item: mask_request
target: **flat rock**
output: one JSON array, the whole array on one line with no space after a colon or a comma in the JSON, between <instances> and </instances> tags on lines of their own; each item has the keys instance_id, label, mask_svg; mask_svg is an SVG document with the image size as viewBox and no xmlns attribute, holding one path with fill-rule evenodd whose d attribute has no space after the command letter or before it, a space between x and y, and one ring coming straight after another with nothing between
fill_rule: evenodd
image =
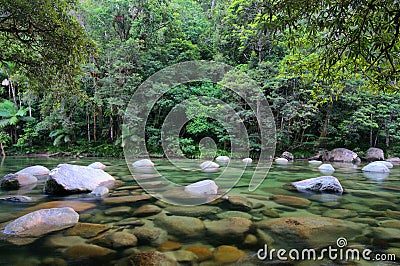
<instances>
[{"instance_id":1,"label":"flat rock","mask_svg":"<svg viewBox=\"0 0 400 266\"><path fill-rule=\"evenodd\" d=\"M115 225L120 226L129 226L127 225L134 226L140 226L144 225L144 222L141 220L135 217L131 217L119 221L115 223Z\"/></svg>"},{"instance_id":2,"label":"flat rock","mask_svg":"<svg viewBox=\"0 0 400 266\"><path fill-rule=\"evenodd\" d=\"M339 219L343 219L350 218L358 216L358 213L354 211L346 209L332 209L323 213L323 216L326 217L334 218Z\"/></svg>"},{"instance_id":3,"label":"flat rock","mask_svg":"<svg viewBox=\"0 0 400 266\"><path fill-rule=\"evenodd\" d=\"M109 215L123 215L127 214L131 212L132 208L128 206L117 206L119 207L115 207L104 210L104 214Z\"/></svg>"},{"instance_id":4,"label":"flat rock","mask_svg":"<svg viewBox=\"0 0 400 266\"><path fill-rule=\"evenodd\" d=\"M320 192L333 193L342 194L344 190L338 179L332 176L324 176L320 177L317 177L291 183L298 191L303 192L307 191Z\"/></svg>"},{"instance_id":5,"label":"flat rock","mask_svg":"<svg viewBox=\"0 0 400 266\"><path fill-rule=\"evenodd\" d=\"M178 262L185 263L190 263L196 261L198 258L193 252L185 250L175 250L177 251L173 251L165 252L165 254L173 258Z\"/></svg>"},{"instance_id":6,"label":"flat rock","mask_svg":"<svg viewBox=\"0 0 400 266\"><path fill-rule=\"evenodd\" d=\"M379 226L383 227L387 227L391 228L400 229L400 221L398 220L384 220L386 221L381 221L379 224Z\"/></svg>"},{"instance_id":7,"label":"flat rock","mask_svg":"<svg viewBox=\"0 0 400 266\"><path fill-rule=\"evenodd\" d=\"M207 229L207 233L212 236L214 241L219 242L224 241L235 242L242 241L244 238L246 233L251 229L252 223L249 219L237 217L226 218L221 220L211 221L205 221L205 225Z\"/></svg>"},{"instance_id":8,"label":"flat rock","mask_svg":"<svg viewBox=\"0 0 400 266\"><path fill-rule=\"evenodd\" d=\"M233 246L223 245L216 248L213 253L216 262L225 264L226 263L233 263L238 261L245 256L245 252Z\"/></svg>"},{"instance_id":9,"label":"flat rock","mask_svg":"<svg viewBox=\"0 0 400 266\"><path fill-rule=\"evenodd\" d=\"M51 235L45 239L45 245L54 248L64 248L72 246L80 245L84 245L85 243L85 239L78 236L64 236L61 234L57 234L55 235Z\"/></svg>"},{"instance_id":10,"label":"flat rock","mask_svg":"<svg viewBox=\"0 0 400 266\"><path fill-rule=\"evenodd\" d=\"M252 219L252 215L248 213L239 211L227 211L219 213L216 216L220 219L228 218L233 217L237 217L249 219Z\"/></svg>"},{"instance_id":11,"label":"flat rock","mask_svg":"<svg viewBox=\"0 0 400 266\"><path fill-rule=\"evenodd\" d=\"M158 250L162 252L169 251L177 250L181 248L182 246L182 244L178 242L170 241L166 241L161 243L160 244L157 248Z\"/></svg>"},{"instance_id":12,"label":"flat rock","mask_svg":"<svg viewBox=\"0 0 400 266\"><path fill-rule=\"evenodd\" d=\"M105 198L103 201L104 204L119 204L134 203L136 202L150 200L154 198L151 195L145 194L144 195L130 196L113 197Z\"/></svg>"},{"instance_id":13,"label":"flat rock","mask_svg":"<svg viewBox=\"0 0 400 266\"><path fill-rule=\"evenodd\" d=\"M100 186L109 186L113 184L115 180L112 176L102 170L89 167L85 166L81 166L68 164L60 164L54 169L50 171L49 176L46 180L44 191L48 194L62 195L74 193L90 192Z\"/></svg>"},{"instance_id":14,"label":"flat rock","mask_svg":"<svg viewBox=\"0 0 400 266\"><path fill-rule=\"evenodd\" d=\"M312 202L307 199L292 196L280 195L275 195L271 197L272 200L277 203L283 205L292 206L290 207L306 208L311 204L311 203Z\"/></svg>"},{"instance_id":15,"label":"flat rock","mask_svg":"<svg viewBox=\"0 0 400 266\"><path fill-rule=\"evenodd\" d=\"M64 208L60 208L44 209L32 212L20 217L6 225L4 229L4 234L25 237L37 237L54 231L58 231L66 228L71 227L78 223L79 215L72 208L66 207Z\"/></svg>"},{"instance_id":16,"label":"flat rock","mask_svg":"<svg viewBox=\"0 0 400 266\"><path fill-rule=\"evenodd\" d=\"M198 260L199 262L211 259L212 257L213 259L213 254L211 250L207 247L201 246L190 246L185 249L192 252L198 257Z\"/></svg>"},{"instance_id":17,"label":"flat rock","mask_svg":"<svg viewBox=\"0 0 400 266\"><path fill-rule=\"evenodd\" d=\"M95 204L81 201L52 201L50 202L45 202L31 207L24 210L25 214L27 212L31 212L42 209L57 208L69 207L73 209L77 212L82 212L95 207L97 206Z\"/></svg>"},{"instance_id":18,"label":"flat rock","mask_svg":"<svg viewBox=\"0 0 400 266\"><path fill-rule=\"evenodd\" d=\"M373 234L375 239L381 239L389 241L399 241L400 239L400 229L392 228L379 227L377 228L372 228Z\"/></svg>"},{"instance_id":19,"label":"flat rock","mask_svg":"<svg viewBox=\"0 0 400 266\"><path fill-rule=\"evenodd\" d=\"M163 210L161 208L155 205L143 205L136 209L133 213L134 216L141 217L154 215L159 213Z\"/></svg>"},{"instance_id":20,"label":"flat rock","mask_svg":"<svg viewBox=\"0 0 400 266\"><path fill-rule=\"evenodd\" d=\"M70 259L85 259L90 258L105 257L111 255L115 253L113 250L106 248L94 245L90 245L86 244L87 245L78 245L70 247L64 252L65 256Z\"/></svg>"},{"instance_id":21,"label":"flat rock","mask_svg":"<svg viewBox=\"0 0 400 266\"><path fill-rule=\"evenodd\" d=\"M205 228L204 224L200 219L192 217L180 216L171 216L161 215L154 220L154 223L158 226L168 231L168 233L176 236L183 237L191 238L202 237L205 232Z\"/></svg>"},{"instance_id":22,"label":"flat rock","mask_svg":"<svg viewBox=\"0 0 400 266\"><path fill-rule=\"evenodd\" d=\"M362 234L367 225L347 221L339 219L329 218L317 216L290 216L292 217L287 217L265 220L257 223L258 228L264 231L273 238L275 247L290 248L305 248L309 247L314 248L318 248L336 244L337 236L345 236L349 240Z\"/></svg>"},{"instance_id":23,"label":"flat rock","mask_svg":"<svg viewBox=\"0 0 400 266\"><path fill-rule=\"evenodd\" d=\"M243 197L239 196L230 196L228 197L228 201L230 204L230 208L233 209L244 211L250 211L253 207L253 206L252 202Z\"/></svg>"},{"instance_id":24,"label":"flat rock","mask_svg":"<svg viewBox=\"0 0 400 266\"><path fill-rule=\"evenodd\" d=\"M202 217L219 213L223 210L222 209L218 207L214 206L201 205L199 206L169 206L165 208L165 211L172 214L180 216L181 216Z\"/></svg>"},{"instance_id":25,"label":"flat rock","mask_svg":"<svg viewBox=\"0 0 400 266\"><path fill-rule=\"evenodd\" d=\"M139 242L141 245L145 245L149 244L153 246L158 246L162 243L167 241L167 233L161 229L160 228L148 227L150 228L144 227L139 227L132 230L133 234L138 238Z\"/></svg>"},{"instance_id":26,"label":"flat rock","mask_svg":"<svg viewBox=\"0 0 400 266\"><path fill-rule=\"evenodd\" d=\"M0 198L0 200L13 202L26 203L33 202L33 200L32 198L27 196L16 195L14 196L9 196Z\"/></svg>"},{"instance_id":27,"label":"flat rock","mask_svg":"<svg viewBox=\"0 0 400 266\"><path fill-rule=\"evenodd\" d=\"M101 224L85 223L79 223L74 226L64 231L64 235L69 236L79 236L85 238L91 238L96 236L101 233L110 229L110 226Z\"/></svg>"},{"instance_id":28,"label":"flat rock","mask_svg":"<svg viewBox=\"0 0 400 266\"><path fill-rule=\"evenodd\" d=\"M16 174L26 173L40 178L40 177L44 177L48 175L50 171L49 169L43 166L37 165L33 166L27 167L26 168L19 170L21 171L16 172Z\"/></svg>"},{"instance_id":29,"label":"flat rock","mask_svg":"<svg viewBox=\"0 0 400 266\"><path fill-rule=\"evenodd\" d=\"M130 261L133 265L140 265L163 266L178 266L178 264L175 259L174 259L167 255L158 251L149 251L145 252L141 252L133 255L129 257Z\"/></svg>"}]
</instances>

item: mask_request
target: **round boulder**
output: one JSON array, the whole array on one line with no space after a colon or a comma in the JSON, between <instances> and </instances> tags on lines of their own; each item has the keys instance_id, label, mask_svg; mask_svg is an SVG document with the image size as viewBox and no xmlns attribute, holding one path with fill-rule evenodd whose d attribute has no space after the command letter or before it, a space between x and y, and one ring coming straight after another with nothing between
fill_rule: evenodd
<instances>
[{"instance_id":1,"label":"round boulder","mask_svg":"<svg viewBox=\"0 0 400 266\"><path fill-rule=\"evenodd\" d=\"M338 179L332 176L322 176L320 177L307 179L305 180L294 182L292 184L298 191L302 192L307 191L320 192L335 193L342 194L343 192L343 188L340 183Z\"/></svg>"},{"instance_id":2,"label":"round boulder","mask_svg":"<svg viewBox=\"0 0 400 266\"><path fill-rule=\"evenodd\" d=\"M368 162L376 161L380 161L384 160L384 153L382 149L378 148L377 148L372 147L367 150L365 158Z\"/></svg>"},{"instance_id":3,"label":"round boulder","mask_svg":"<svg viewBox=\"0 0 400 266\"><path fill-rule=\"evenodd\" d=\"M353 162L357 161L358 156L357 153L345 148L338 148L334 149L328 153L328 161L335 162Z\"/></svg>"},{"instance_id":4,"label":"round boulder","mask_svg":"<svg viewBox=\"0 0 400 266\"><path fill-rule=\"evenodd\" d=\"M291 153L287 151L286 151L282 153L281 158L284 158L288 160L289 161L294 161L294 155Z\"/></svg>"},{"instance_id":5,"label":"round boulder","mask_svg":"<svg viewBox=\"0 0 400 266\"><path fill-rule=\"evenodd\" d=\"M229 163L230 159L228 156L219 156L215 159L218 163L222 163L225 164Z\"/></svg>"},{"instance_id":6,"label":"round boulder","mask_svg":"<svg viewBox=\"0 0 400 266\"><path fill-rule=\"evenodd\" d=\"M1 189L8 190L16 190L22 187L35 184L37 183L37 178L34 176L30 174L26 173L21 173L17 174L9 174L0 179L0 185Z\"/></svg>"}]
</instances>

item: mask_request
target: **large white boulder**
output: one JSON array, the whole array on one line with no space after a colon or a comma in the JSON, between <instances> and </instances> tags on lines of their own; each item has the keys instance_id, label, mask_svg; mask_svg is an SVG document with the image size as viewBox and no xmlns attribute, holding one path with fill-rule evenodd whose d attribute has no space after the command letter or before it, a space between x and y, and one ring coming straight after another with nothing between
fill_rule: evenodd
<instances>
[{"instance_id":1,"label":"large white boulder","mask_svg":"<svg viewBox=\"0 0 400 266\"><path fill-rule=\"evenodd\" d=\"M335 170L334 167L330 164L323 164L318 167L318 168L321 172L325 173L323 172L327 173L336 171Z\"/></svg>"},{"instance_id":2,"label":"large white boulder","mask_svg":"<svg viewBox=\"0 0 400 266\"><path fill-rule=\"evenodd\" d=\"M297 190L302 192L307 191L319 192L336 193L340 194L344 191L338 179L332 176L322 176L320 177L307 179L305 180L294 182L292 184Z\"/></svg>"},{"instance_id":3,"label":"large white boulder","mask_svg":"<svg viewBox=\"0 0 400 266\"><path fill-rule=\"evenodd\" d=\"M43 209L32 212L20 217L6 225L4 229L4 234L14 235L24 237L36 237L55 231L61 230L66 228L71 227L77 224L79 219L79 215L72 208L68 207L60 208Z\"/></svg>"},{"instance_id":4,"label":"large white boulder","mask_svg":"<svg viewBox=\"0 0 400 266\"><path fill-rule=\"evenodd\" d=\"M244 158L242 161L246 164L251 164L253 160L250 158Z\"/></svg>"},{"instance_id":5,"label":"large white boulder","mask_svg":"<svg viewBox=\"0 0 400 266\"><path fill-rule=\"evenodd\" d=\"M70 194L75 193L88 192L92 191L98 187L103 185L110 186L115 182L115 179L110 175L102 170L89 167L85 166L81 166L68 164L61 164L51 171L45 183L45 193L52 194Z\"/></svg>"},{"instance_id":6,"label":"large white boulder","mask_svg":"<svg viewBox=\"0 0 400 266\"><path fill-rule=\"evenodd\" d=\"M288 164L289 161L285 158L279 158L275 159L275 161L276 164L284 165Z\"/></svg>"},{"instance_id":7,"label":"large white boulder","mask_svg":"<svg viewBox=\"0 0 400 266\"><path fill-rule=\"evenodd\" d=\"M390 173L390 169L383 163L379 161L377 161L375 162L370 163L362 168L362 171L369 172Z\"/></svg>"},{"instance_id":8,"label":"large white boulder","mask_svg":"<svg viewBox=\"0 0 400 266\"><path fill-rule=\"evenodd\" d=\"M147 159L143 159L139 160L133 163L132 165L134 168L141 167L154 167L154 163L151 160Z\"/></svg>"},{"instance_id":9,"label":"large white boulder","mask_svg":"<svg viewBox=\"0 0 400 266\"><path fill-rule=\"evenodd\" d=\"M49 174L50 170L44 166L36 165L34 166L27 167L17 172L16 173L16 174L20 174L24 173L32 175L37 177L46 176Z\"/></svg>"},{"instance_id":10,"label":"large white boulder","mask_svg":"<svg viewBox=\"0 0 400 266\"><path fill-rule=\"evenodd\" d=\"M225 163L223 164L229 163L230 159L228 156L217 156L215 160L220 163Z\"/></svg>"},{"instance_id":11,"label":"large white boulder","mask_svg":"<svg viewBox=\"0 0 400 266\"><path fill-rule=\"evenodd\" d=\"M195 195L200 195L198 196L207 195L216 195L218 191L218 187L214 181L212 180L204 180L189 185L184 188L185 192Z\"/></svg>"}]
</instances>

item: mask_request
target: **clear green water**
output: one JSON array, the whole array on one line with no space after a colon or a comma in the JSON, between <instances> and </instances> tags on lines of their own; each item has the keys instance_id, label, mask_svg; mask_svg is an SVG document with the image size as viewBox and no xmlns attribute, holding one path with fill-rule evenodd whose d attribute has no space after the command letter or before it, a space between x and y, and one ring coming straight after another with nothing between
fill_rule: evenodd
<instances>
[{"instance_id":1,"label":"clear green water","mask_svg":"<svg viewBox=\"0 0 400 266\"><path fill-rule=\"evenodd\" d=\"M377 176L367 176L362 173L361 166L356 167L342 164L333 164L337 170L333 175L339 179L345 190L344 194L340 196L327 194L307 194L294 191L288 186L291 182L324 175L318 171L317 166L312 166L305 162L298 162L284 166L273 165L267 177L259 188L253 192L248 192L248 185L255 164L247 168L244 175L228 195L239 195L247 198L258 205L248 212L254 224L260 221L275 219L264 213L267 209L280 217L305 216L326 216L348 221L352 221L366 228L364 234L352 240L351 245L367 247L378 253L386 253L395 252L400 256L400 234L392 237L382 236L372 233L376 228L382 228L381 223L389 224L386 228L396 229L388 232L396 234L400 223L400 166L394 167L388 177L382 179ZM130 206L133 211L142 205L151 203L163 207L167 206L155 200L119 205L105 205L102 200L90 198L83 194L78 194L65 197L50 197L42 193L44 180L31 190L19 191L0 191L0 197L19 194L32 197L36 202L30 203L0 202L0 218L2 222L7 222L27 208L48 201L58 201L69 200L93 203L96 207L80 213L82 222L106 224L112 226L120 220L131 217L131 214L107 215L103 214L108 209L120 206ZM39 265L47 258L61 258L70 265L112 265L127 256L127 251L123 249L115 249L117 253L113 258L97 260L76 260L68 258L64 253L64 249L49 245L47 239L52 235L47 235L30 244L23 246L16 246L3 241L0 250L0 265ZM111 196L120 196L145 193L139 189L134 190L130 188L126 190L122 187L128 187L136 184L129 171L123 159L98 158L94 159L74 159L62 158L58 159L38 158L6 158L2 163L0 169L0 176L15 172L25 167L36 165L42 165L52 169L60 163L69 163L81 165L87 165L96 161L100 161L108 166L106 171L121 181L116 190L111 190ZM184 185L205 179L214 179L219 173L202 173L196 170L200 161L186 164L186 171L177 169L164 160L153 160L161 174L172 181ZM246 257L237 265L265 265L269 262L258 261L254 255L261 246L262 242L251 246L239 243L225 242L222 238L218 244L234 245L246 252ZM275 202L270 198L275 195L286 195L311 200L311 205L300 208L285 204ZM195 239L181 238L172 235L169 239L183 243L184 247L196 244L207 246L212 250L216 245L214 241L206 236ZM156 250L155 246L137 245L136 249L144 251ZM337 209L351 210L351 215L341 216L341 212L337 213ZM225 203L217 204L225 212L232 211ZM356 261L355 265L377 265L372 262ZM380 265L397 265L396 262L381 262ZM211 260L201 265L220 265ZM343 265L347 263L336 261L332 265ZM202 219L219 219L212 215ZM297 264L308 265L312 262L301 262ZM140 220L152 220L152 217L145 217ZM57 234L62 238L62 232L52 233ZM314 265L319 265L323 262L314 262ZM188 263L181 265L192 265Z\"/></svg>"}]
</instances>

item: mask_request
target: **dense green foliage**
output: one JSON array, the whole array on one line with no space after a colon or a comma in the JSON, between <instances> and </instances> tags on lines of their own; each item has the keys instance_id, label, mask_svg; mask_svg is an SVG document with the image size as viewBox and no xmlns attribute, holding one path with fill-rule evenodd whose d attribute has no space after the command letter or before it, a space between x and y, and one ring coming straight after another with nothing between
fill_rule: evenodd
<instances>
[{"instance_id":1,"label":"dense green foliage","mask_svg":"<svg viewBox=\"0 0 400 266\"><path fill-rule=\"evenodd\" d=\"M9 153L53 153L62 151L68 154L122 156L123 113L131 97L141 83L157 71L173 64L190 60L213 60L225 62L245 72L259 84L268 100L275 118L278 152L289 150L300 156L311 156L320 148L346 147L361 152L372 146L382 147L392 155L400 153L400 99L397 82L399 70L399 27L400 9L398 1L296 1L274 0L100 0L14 1L0 0L0 80L4 82L1 88L0 119L0 145ZM192 99L185 111L191 119L180 132L180 145L186 155L195 157L200 155L200 140L210 136L215 142L220 154L226 154L230 146L227 132L218 121L199 115L206 106L193 99L201 96L217 98L229 104L244 121L249 133L252 156L256 157L260 147L260 139L255 122L255 115L238 96L218 85L206 82L197 82L176 87L163 96L152 110L146 126L147 148L155 155L162 155L161 140L161 127L166 116L173 107L185 100Z\"/></svg>"}]
</instances>

